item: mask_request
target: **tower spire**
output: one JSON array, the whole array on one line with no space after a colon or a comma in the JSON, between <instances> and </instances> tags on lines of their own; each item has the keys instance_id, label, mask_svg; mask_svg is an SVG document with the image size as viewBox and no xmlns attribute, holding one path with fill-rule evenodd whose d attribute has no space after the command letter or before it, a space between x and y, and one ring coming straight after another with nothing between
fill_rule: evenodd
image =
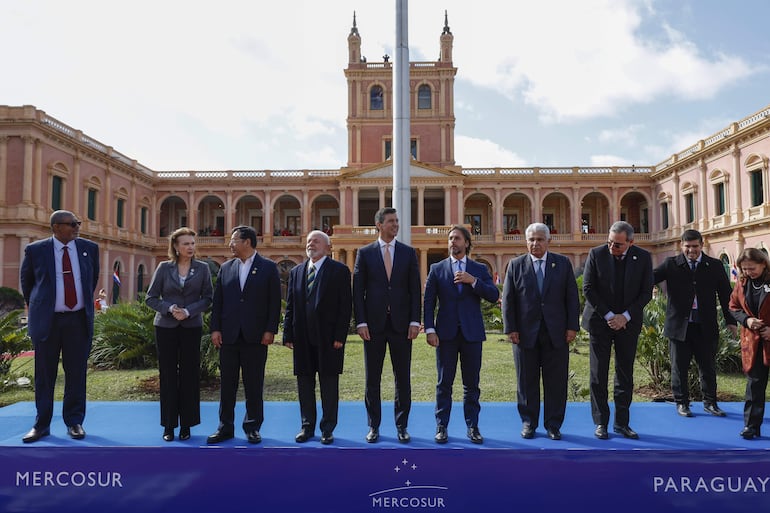
<instances>
[{"instance_id":1,"label":"tower spire","mask_svg":"<svg viewBox=\"0 0 770 513\"><path fill-rule=\"evenodd\" d=\"M350 35L359 35L356 22L356 13L354 10L353 15L353 24L351 30Z\"/></svg>"},{"instance_id":2,"label":"tower spire","mask_svg":"<svg viewBox=\"0 0 770 513\"><path fill-rule=\"evenodd\" d=\"M451 35L450 26L449 28L448 21L448 14L446 9L445 11L445 18L443 30L442 35Z\"/></svg>"}]
</instances>

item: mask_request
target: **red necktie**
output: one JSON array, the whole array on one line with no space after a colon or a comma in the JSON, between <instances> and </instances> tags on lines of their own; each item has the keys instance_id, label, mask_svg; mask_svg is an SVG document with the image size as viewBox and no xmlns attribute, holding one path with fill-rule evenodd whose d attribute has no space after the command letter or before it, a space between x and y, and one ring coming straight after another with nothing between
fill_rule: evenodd
<instances>
[{"instance_id":1,"label":"red necktie","mask_svg":"<svg viewBox=\"0 0 770 513\"><path fill-rule=\"evenodd\" d=\"M62 264L64 291L64 304L70 309L74 308L77 304L77 297L74 279L70 257L69 256L68 247L65 245L63 249Z\"/></svg>"}]
</instances>

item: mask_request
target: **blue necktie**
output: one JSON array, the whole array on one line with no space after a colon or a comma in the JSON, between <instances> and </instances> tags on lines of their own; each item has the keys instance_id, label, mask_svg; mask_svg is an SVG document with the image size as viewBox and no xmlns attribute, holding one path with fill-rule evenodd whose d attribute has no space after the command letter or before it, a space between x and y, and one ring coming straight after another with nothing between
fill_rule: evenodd
<instances>
[{"instance_id":1,"label":"blue necktie","mask_svg":"<svg viewBox=\"0 0 770 513\"><path fill-rule=\"evenodd\" d=\"M536 260L535 263L537 264L536 275L538 288L540 293L542 294L543 290L544 279L543 262L542 260Z\"/></svg>"},{"instance_id":2,"label":"blue necktie","mask_svg":"<svg viewBox=\"0 0 770 513\"><path fill-rule=\"evenodd\" d=\"M463 270L462 266L462 262L461 260L457 260L457 268L458 272L462 272ZM463 284L460 282L458 282L457 287L458 293L462 293L462 288Z\"/></svg>"}]
</instances>

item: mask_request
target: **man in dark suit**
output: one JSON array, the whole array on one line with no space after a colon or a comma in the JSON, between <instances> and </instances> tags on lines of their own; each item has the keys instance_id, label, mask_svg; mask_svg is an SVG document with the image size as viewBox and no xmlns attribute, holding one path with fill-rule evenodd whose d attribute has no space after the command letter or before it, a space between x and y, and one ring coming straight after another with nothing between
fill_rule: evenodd
<instances>
[{"instance_id":1,"label":"man in dark suit","mask_svg":"<svg viewBox=\"0 0 770 513\"><path fill-rule=\"evenodd\" d=\"M333 431L337 424L339 393L339 376L343 371L344 347L349 327L352 308L351 285L351 275L347 266L330 258L331 243L328 234L315 229L307 235L306 252L309 260L293 268L290 274L284 324L283 344L293 350L294 373L297 377L298 393L301 417L301 430L295 437L296 442L303 443L313 437L316 423L315 375L318 374L322 407L322 416L320 422L321 444L333 443Z\"/></svg>"},{"instance_id":2,"label":"man in dark suit","mask_svg":"<svg viewBox=\"0 0 770 513\"><path fill-rule=\"evenodd\" d=\"M533 223L525 231L528 253L511 260L507 269L504 285L502 307L504 331L512 343L517 374L518 409L522 422L521 436L526 439L532 439L539 421L540 403L540 375L542 370L544 400L544 414L543 423L551 440L561 440L560 428L564 420L566 409L569 366L569 344L574 340L579 329L579 297L572 264L568 258L548 251L551 236L548 227L541 223Z\"/></svg>"},{"instance_id":3,"label":"man in dark suit","mask_svg":"<svg viewBox=\"0 0 770 513\"><path fill-rule=\"evenodd\" d=\"M259 255L256 250L257 234L253 227L239 226L232 230L229 246L235 257L221 265L215 286L210 324L212 342L220 351L220 368L221 382L219 420L218 430L207 438L209 445L233 438L234 434L234 411L240 373L242 375L246 407L246 414L242 426L250 443L261 443L260 427L263 421L263 393L264 377L268 348L278 330L281 305L281 296L279 272L275 263Z\"/></svg>"},{"instance_id":4,"label":"man in dark suit","mask_svg":"<svg viewBox=\"0 0 770 513\"><path fill-rule=\"evenodd\" d=\"M486 338L480 303L482 298L493 303L499 299L499 291L485 265L471 260L468 256L472 245L470 232L463 226L453 226L448 235L449 257L432 265L427 278L424 297L424 325L428 344L436 348L438 376L436 391L436 416L437 428L435 440L438 444L448 442L447 430L452 406L452 389L456 373L458 356L460 360L464 393L463 399L467 436L473 443L482 444L483 439L478 427L480 404L479 377L482 359L482 343ZM436 313L437 300L439 305Z\"/></svg>"},{"instance_id":5,"label":"man in dark suit","mask_svg":"<svg viewBox=\"0 0 770 513\"><path fill-rule=\"evenodd\" d=\"M420 285L419 270L415 249L395 240L399 227L397 212L394 208L386 207L378 211L375 216L375 223L380 235L378 240L358 250L353 275L353 288L354 308L358 334L363 339L366 374L365 400L369 429L365 439L371 443L378 442L381 419L381 380L386 347L389 347L395 383L395 397L394 406L398 440L403 443L409 442L410 436L407 431L408 419L411 406L411 382L410 378L412 341L418 335L420 327Z\"/></svg>"},{"instance_id":6,"label":"man in dark suit","mask_svg":"<svg viewBox=\"0 0 770 513\"><path fill-rule=\"evenodd\" d=\"M737 336L737 324L729 310L729 301L732 290L722 262L703 253L703 240L700 232L690 229L684 231L681 238L682 253L674 257L669 257L653 271L655 284L666 280L668 297L664 333L669 339L671 363L671 383L678 414L685 417L693 417L689 404L688 371L693 355L698 366L704 409L708 413L721 417L727 415L717 406L716 355L719 338L716 310L718 298L728 328Z\"/></svg>"},{"instance_id":7,"label":"man in dark suit","mask_svg":"<svg viewBox=\"0 0 770 513\"><path fill-rule=\"evenodd\" d=\"M595 436L600 439L607 439L610 413L608 402L608 381L610 357L613 346L615 350L615 371L614 394L615 412L614 431L627 438L638 439L638 434L629 426L630 410L633 393L633 368L638 340L642 325L644 308L652 296L652 263L650 253L633 245L634 234L633 227L626 222L618 221L611 226L607 244L591 249L585 263L583 289L585 297L585 306L582 318L582 327L588 331L590 340L590 388L592 417L596 425Z\"/></svg>"},{"instance_id":8,"label":"man in dark suit","mask_svg":"<svg viewBox=\"0 0 770 513\"><path fill-rule=\"evenodd\" d=\"M49 435L54 403L54 391L60 355L65 375L65 388L63 404L63 418L71 438L80 440L86 436L82 426L86 409L86 384L87 362L92 344L94 312L94 293L99 277L99 249L97 244L79 237L80 222L71 211L57 210L51 215L50 220L53 236L30 244L25 249L25 256L20 269L21 288L28 310L28 332L35 350L35 398L37 414L34 426L23 438L23 442L30 443Z\"/></svg>"}]
</instances>

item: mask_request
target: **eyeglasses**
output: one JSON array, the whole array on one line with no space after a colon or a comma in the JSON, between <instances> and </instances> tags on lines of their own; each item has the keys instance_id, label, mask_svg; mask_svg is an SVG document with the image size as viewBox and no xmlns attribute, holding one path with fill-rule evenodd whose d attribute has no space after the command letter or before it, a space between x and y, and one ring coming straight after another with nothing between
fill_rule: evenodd
<instances>
[{"instance_id":1,"label":"eyeglasses","mask_svg":"<svg viewBox=\"0 0 770 513\"><path fill-rule=\"evenodd\" d=\"M607 245L610 247L615 248L620 248L626 245L628 243L624 242L621 242L607 241Z\"/></svg>"},{"instance_id":2,"label":"eyeglasses","mask_svg":"<svg viewBox=\"0 0 770 513\"><path fill-rule=\"evenodd\" d=\"M61 225L67 225L73 228L76 228L82 225L82 221L71 221L73 222L68 222L56 223L54 224Z\"/></svg>"}]
</instances>

